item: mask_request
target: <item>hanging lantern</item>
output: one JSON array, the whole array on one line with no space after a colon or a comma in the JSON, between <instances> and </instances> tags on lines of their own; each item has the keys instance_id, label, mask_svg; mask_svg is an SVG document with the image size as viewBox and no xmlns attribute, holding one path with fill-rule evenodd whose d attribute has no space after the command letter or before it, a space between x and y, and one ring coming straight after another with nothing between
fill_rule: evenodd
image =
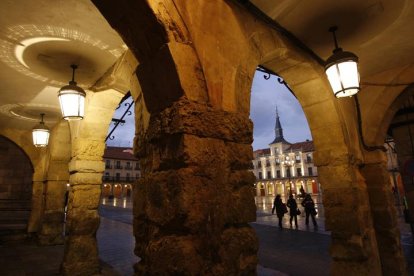
<instances>
[{"instance_id":1,"label":"hanging lantern","mask_svg":"<svg viewBox=\"0 0 414 276\"><path fill-rule=\"evenodd\" d=\"M338 45L335 33L338 27L334 26L329 29L330 32L332 32L335 44L335 48L332 55L326 60L325 70L329 81L333 91L336 97L344 97L351 96L357 93L360 89L359 82L358 61L358 57L354 54L350 52L343 51Z\"/></svg>"},{"instance_id":2,"label":"hanging lantern","mask_svg":"<svg viewBox=\"0 0 414 276\"><path fill-rule=\"evenodd\" d=\"M71 65L73 72L72 79L69 84L61 88L58 93L58 96L60 103L62 114L64 119L69 120L79 120L83 119L84 115L84 106L86 94L84 90L80 87L76 85L78 84L74 81L75 70L78 67L75 65Z\"/></svg>"},{"instance_id":3,"label":"hanging lantern","mask_svg":"<svg viewBox=\"0 0 414 276\"><path fill-rule=\"evenodd\" d=\"M48 144L49 137L50 133L49 129L44 123L43 118L45 114L43 113L39 115L41 115L41 122L33 128L32 135L33 139L33 143L35 147L46 147Z\"/></svg>"}]
</instances>

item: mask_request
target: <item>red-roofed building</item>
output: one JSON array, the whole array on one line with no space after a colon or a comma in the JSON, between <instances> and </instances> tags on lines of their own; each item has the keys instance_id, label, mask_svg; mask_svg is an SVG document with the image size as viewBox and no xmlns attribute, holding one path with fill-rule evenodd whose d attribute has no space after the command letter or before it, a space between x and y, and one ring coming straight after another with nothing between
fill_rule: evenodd
<instances>
[{"instance_id":1,"label":"red-roofed building","mask_svg":"<svg viewBox=\"0 0 414 276\"><path fill-rule=\"evenodd\" d=\"M261 149L254 151L253 170L257 180L255 184L256 192L256 196L270 196L274 197L277 193L286 197L291 193L295 195L300 195L302 187L305 193L320 194L319 184L317 176L317 168L313 163L313 156L314 148L313 141L308 140L296 143L290 143L283 138L283 130L280 123L278 112L276 110L275 140L265 149Z\"/></svg>"},{"instance_id":2,"label":"red-roofed building","mask_svg":"<svg viewBox=\"0 0 414 276\"><path fill-rule=\"evenodd\" d=\"M116 197L114 198L130 197L132 193L133 184L135 180L141 176L139 162L139 160L134 156L131 148L123 147L111 147L107 146L104 153L105 169L103 177L102 197Z\"/></svg>"}]
</instances>

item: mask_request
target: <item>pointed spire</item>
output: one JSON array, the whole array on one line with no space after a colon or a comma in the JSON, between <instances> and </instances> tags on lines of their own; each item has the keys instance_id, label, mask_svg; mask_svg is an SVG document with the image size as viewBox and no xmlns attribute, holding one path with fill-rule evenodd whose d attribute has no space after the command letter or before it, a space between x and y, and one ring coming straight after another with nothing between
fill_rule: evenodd
<instances>
[{"instance_id":1,"label":"pointed spire","mask_svg":"<svg viewBox=\"0 0 414 276\"><path fill-rule=\"evenodd\" d=\"M277 106L276 107L276 114L275 131L275 140L283 140L283 130L281 125Z\"/></svg>"},{"instance_id":2,"label":"pointed spire","mask_svg":"<svg viewBox=\"0 0 414 276\"><path fill-rule=\"evenodd\" d=\"M275 138L273 142L271 144L282 142L289 143L284 139L283 134L283 129L281 125L279 116L277 104L276 106L276 110L275 108L276 114L275 127L274 132L275 130Z\"/></svg>"}]
</instances>

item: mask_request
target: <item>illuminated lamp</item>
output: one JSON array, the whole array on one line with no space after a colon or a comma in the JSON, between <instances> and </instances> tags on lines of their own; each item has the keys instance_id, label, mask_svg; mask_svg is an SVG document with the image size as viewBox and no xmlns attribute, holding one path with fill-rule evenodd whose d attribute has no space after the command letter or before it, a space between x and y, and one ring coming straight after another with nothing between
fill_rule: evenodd
<instances>
[{"instance_id":1,"label":"illuminated lamp","mask_svg":"<svg viewBox=\"0 0 414 276\"><path fill-rule=\"evenodd\" d=\"M350 52L343 51L338 45L335 33L338 27L334 26L329 29L329 30L333 35L335 46L333 53L327 60L325 64L325 71L329 81L334 94L337 98L344 97L349 97L357 93L360 89L359 82L358 61L358 57L354 54Z\"/></svg>"},{"instance_id":2,"label":"illuminated lamp","mask_svg":"<svg viewBox=\"0 0 414 276\"><path fill-rule=\"evenodd\" d=\"M83 119L84 115L84 106L86 94L84 90L80 87L76 85L78 84L74 81L75 71L77 69L77 65L70 65L73 70L72 79L69 84L61 88L58 93L58 96L61 108L63 118L67 120L79 120Z\"/></svg>"},{"instance_id":3,"label":"illuminated lamp","mask_svg":"<svg viewBox=\"0 0 414 276\"><path fill-rule=\"evenodd\" d=\"M33 143L35 147L46 147L48 144L48 142L50 134L49 128L44 124L43 118L45 114L43 113L41 113L41 120L39 124L34 127L32 131Z\"/></svg>"}]
</instances>

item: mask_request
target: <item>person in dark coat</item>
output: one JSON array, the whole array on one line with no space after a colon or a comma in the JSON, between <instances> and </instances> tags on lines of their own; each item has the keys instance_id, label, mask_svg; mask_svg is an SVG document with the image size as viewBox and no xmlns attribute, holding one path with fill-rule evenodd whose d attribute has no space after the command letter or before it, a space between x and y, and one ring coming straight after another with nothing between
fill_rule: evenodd
<instances>
[{"instance_id":1,"label":"person in dark coat","mask_svg":"<svg viewBox=\"0 0 414 276\"><path fill-rule=\"evenodd\" d=\"M289 208L290 220L290 227L292 227L292 222L294 219L295 225L296 230L298 228L297 219L297 208L298 210L297 204L295 199L294 199L292 194L291 193L287 202L287 207Z\"/></svg>"},{"instance_id":2,"label":"person in dark coat","mask_svg":"<svg viewBox=\"0 0 414 276\"><path fill-rule=\"evenodd\" d=\"M317 223L315 219L316 212L315 207L314 201L312 199L310 194L306 194L306 195L301 204L305 209L306 219L306 224L308 227L309 223L309 216L311 216L313 223L314 227L317 227Z\"/></svg>"},{"instance_id":3,"label":"person in dark coat","mask_svg":"<svg viewBox=\"0 0 414 276\"><path fill-rule=\"evenodd\" d=\"M282 201L281 197L279 194L275 197L272 211L272 215L276 210L276 214L279 220L279 228L282 228L282 222L284 214L288 211L287 210L286 206Z\"/></svg>"}]
</instances>

